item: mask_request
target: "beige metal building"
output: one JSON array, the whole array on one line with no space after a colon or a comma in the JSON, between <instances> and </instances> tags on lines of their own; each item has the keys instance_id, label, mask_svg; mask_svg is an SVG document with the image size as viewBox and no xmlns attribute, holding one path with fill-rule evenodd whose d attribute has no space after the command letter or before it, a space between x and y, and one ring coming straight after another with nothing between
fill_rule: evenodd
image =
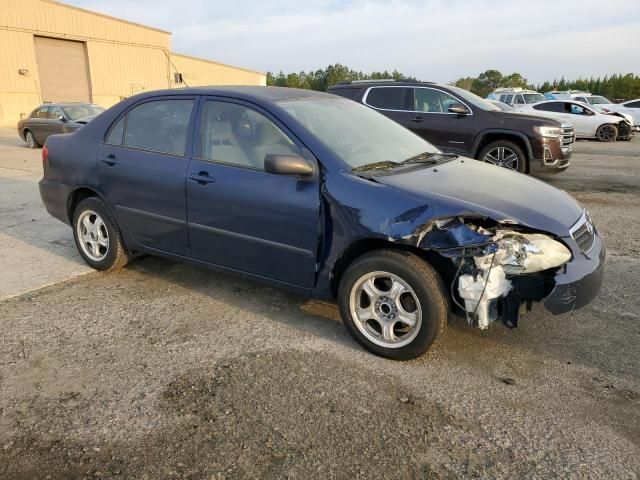
<instances>
[{"instance_id":1,"label":"beige metal building","mask_svg":"<svg viewBox=\"0 0 640 480\"><path fill-rule=\"evenodd\" d=\"M0 126L15 126L20 118L27 115L42 102L75 101L87 101L108 107L131 95L148 90L204 85L225 84L266 85L266 75L259 72L171 52L171 33L74 7L51 0L0 0Z\"/></svg>"}]
</instances>

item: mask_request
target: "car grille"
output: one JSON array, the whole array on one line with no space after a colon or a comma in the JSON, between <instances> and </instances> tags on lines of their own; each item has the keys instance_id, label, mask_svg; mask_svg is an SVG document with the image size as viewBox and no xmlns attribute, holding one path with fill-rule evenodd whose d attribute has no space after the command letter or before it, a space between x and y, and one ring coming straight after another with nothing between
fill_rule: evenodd
<instances>
[{"instance_id":1,"label":"car grille","mask_svg":"<svg viewBox=\"0 0 640 480\"><path fill-rule=\"evenodd\" d=\"M585 253L589 252L593 246L595 237L594 229L589 216L585 214L581 218L576 225L572 228L571 235L576 242L581 251Z\"/></svg>"},{"instance_id":2,"label":"car grille","mask_svg":"<svg viewBox=\"0 0 640 480\"><path fill-rule=\"evenodd\" d=\"M561 147L566 148L570 146L574 143L575 139L575 134L573 126L563 126L561 129Z\"/></svg>"}]
</instances>

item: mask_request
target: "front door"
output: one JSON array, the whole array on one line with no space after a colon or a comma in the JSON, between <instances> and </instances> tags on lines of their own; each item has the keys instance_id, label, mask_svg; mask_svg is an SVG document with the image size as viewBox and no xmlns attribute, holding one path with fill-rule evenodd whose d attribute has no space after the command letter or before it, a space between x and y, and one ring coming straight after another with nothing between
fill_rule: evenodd
<instances>
[{"instance_id":1,"label":"front door","mask_svg":"<svg viewBox=\"0 0 640 480\"><path fill-rule=\"evenodd\" d=\"M410 117L408 127L423 138L444 151L467 155L472 149L474 134L472 122L472 113L470 109L468 115L449 113L448 108L453 104L465 103L440 89L428 87L417 87L412 89L414 93L412 109L414 113Z\"/></svg>"},{"instance_id":2,"label":"front door","mask_svg":"<svg viewBox=\"0 0 640 480\"><path fill-rule=\"evenodd\" d=\"M192 258L220 266L303 287L311 287L315 280L316 258L319 239L319 215L320 201L318 180L306 181L294 177L265 173L264 160L266 154L305 154L306 150L284 128L265 112L249 104L211 98L205 101L196 130L196 157L189 164L187 180L188 230Z\"/></svg>"},{"instance_id":3,"label":"front door","mask_svg":"<svg viewBox=\"0 0 640 480\"><path fill-rule=\"evenodd\" d=\"M101 184L129 246L145 248L184 256L188 256L186 218L185 179L191 149L190 134L195 117L194 109L195 97L172 97L140 103L131 109L112 126L98 153L98 166Z\"/></svg>"}]
</instances>

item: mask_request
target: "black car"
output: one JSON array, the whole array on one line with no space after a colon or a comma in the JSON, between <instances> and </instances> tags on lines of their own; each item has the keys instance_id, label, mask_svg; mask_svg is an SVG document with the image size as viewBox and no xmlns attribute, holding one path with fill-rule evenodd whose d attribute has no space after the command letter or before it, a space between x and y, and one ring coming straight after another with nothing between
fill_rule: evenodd
<instances>
[{"instance_id":1,"label":"black car","mask_svg":"<svg viewBox=\"0 0 640 480\"><path fill-rule=\"evenodd\" d=\"M49 135L63 133L69 133L73 132L87 123L96 116L106 110L102 107L94 104L75 102L67 102L65 103L50 103L44 104L32 111L28 118L21 120L18 124L18 132L20 136L27 144L29 148L36 148L42 146Z\"/></svg>"},{"instance_id":2,"label":"black car","mask_svg":"<svg viewBox=\"0 0 640 480\"><path fill-rule=\"evenodd\" d=\"M526 173L555 173L563 171L568 167L574 141L575 141L573 125L537 116L502 111L499 107L466 90L453 86L427 82L393 81L353 81L329 87L329 93L336 94L362 103L380 112L409 129L444 151L458 154Z\"/></svg>"},{"instance_id":3,"label":"black car","mask_svg":"<svg viewBox=\"0 0 640 480\"><path fill-rule=\"evenodd\" d=\"M413 358L426 351L445 328L452 303L458 306L471 324L484 329L500 318L510 327L517 326L519 307L541 301L554 315L572 311L587 304L599 291L604 272L605 246L587 211L565 192L519 173L441 152L425 140L363 105L334 95L288 88L238 86L190 88L143 93L121 102L72 135L51 135L43 150L44 176L39 185L43 203L53 216L72 226L78 250L88 264L99 270L114 270L138 252L161 256L252 278L310 297L338 302L347 329L363 346L378 354L397 359Z\"/></svg>"}]
</instances>

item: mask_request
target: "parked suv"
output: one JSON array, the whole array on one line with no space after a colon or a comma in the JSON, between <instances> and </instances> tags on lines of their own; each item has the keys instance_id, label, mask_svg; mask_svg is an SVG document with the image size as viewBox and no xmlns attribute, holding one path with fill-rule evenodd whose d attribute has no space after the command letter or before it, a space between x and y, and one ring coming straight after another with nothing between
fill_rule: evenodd
<instances>
[{"instance_id":1,"label":"parked suv","mask_svg":"<svg viewBox=\"0 0 640 480\"><path fill-rule=\"evenodd\" d=\"M543 94L540 93L533 90L527 90L520 88L502 88L494 91L487 99L499 100L516 108L521 105L531 104L546 100Z\"/></svg>"},{"instance_id":2,"label":"parked suv","mask_svg":"<svg viewBox=\"0 0 640 480\"><path fill-rule=\"evenodd\" d=\"M357 81L329 87L329 92L360 102L380 112L416 133L442 150L470 157L525 173L553 173L563 171L568 167L574 140L574 133L572 125L543 117L503 111L495 105L466 90L457 87L428 82L409 82L383 81L367 82Z\"/></svg>"}]
</instances>

